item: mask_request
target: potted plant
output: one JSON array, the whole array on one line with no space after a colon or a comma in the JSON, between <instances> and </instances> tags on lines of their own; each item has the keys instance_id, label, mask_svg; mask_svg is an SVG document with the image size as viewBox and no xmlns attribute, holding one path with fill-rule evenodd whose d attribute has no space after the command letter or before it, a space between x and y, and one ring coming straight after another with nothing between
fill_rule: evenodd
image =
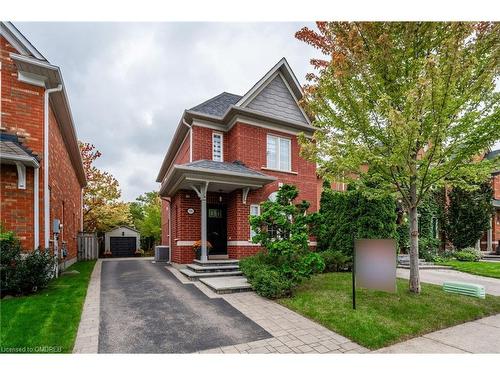
<instances>
[{"instance_id":1,"label":"potted plant","mask_svg":"<svg viewBox=\"0 0 500 375\"><path fill-rule=\"evenodd\" d=\"M195 257L195 259L201 260L201 240L197 240L193 245L193 249ZM206 242L207 248L207 257L212 247L212 246L210 242L208 241Z\"/></svg>"},{"instance_id":2,"label":"potted plant","mask_svg":"<svg viewBox=\"0 0 500 375\"><path fill-rule=\"evenodd\" d=\"M135 257L140 257L144 256L144 250L141 249L137 249L134 254Z\"/></svg>"}]
</instances>

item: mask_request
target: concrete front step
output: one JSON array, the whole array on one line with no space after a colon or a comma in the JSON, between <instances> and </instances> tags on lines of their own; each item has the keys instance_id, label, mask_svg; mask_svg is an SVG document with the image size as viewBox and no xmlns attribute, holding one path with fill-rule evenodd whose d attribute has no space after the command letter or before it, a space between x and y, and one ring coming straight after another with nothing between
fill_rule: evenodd
<instances>
[{"instance_id":1,"label":"concrete front step","mask_svg":"<svg viewBox=\"0 0 500 375\"><path fill-rule=\"evenodd\" d=\"M195 264L203 266L218 266L233 265L237 265L239 264L239 260L235 259L219 260L214 260L202 261L197 259L193 259L193 264Z\"/></svg>"},{"instance_id":2,"label":"concrete front step","mask_svg":"<svg viewBox=\"0 0 500 375\"><path fill-rule=\"evenodd\" d=\"M201 278L211 278L224 277L241 276L242 272L238 270L236 271L211 272L204 273L198 272L193 271L187 268L183 268L178 271L181 273L185 276L190 280L192 281L196 281L200 279Z\"/></svg>"},{"instance_id":3,"label":"concrete front step","mask_svg":"<svg viewBox=\"0 0 500 375\"><path fill-rule=\"evenodd\" d=\"M237 264L223 265L210 265L188 264L186 267L191 270L198 273L206 273L223 271L235 271L239 270L239 265Z\"/></svg>"},{"instance_id":4,"label":"concrete front step","mask_svg":"<svg viewBox=\"0 0 500 375\"><path fill-rule=\"evenodd\" d=\"M252 289L251 285L247 281L246 277L238 276L232 276L230 277L201 278L200 277L199 281L206 285L213 291L218 294L224 294L242 292L251 291Z\"/></svg>"}]
</instances>

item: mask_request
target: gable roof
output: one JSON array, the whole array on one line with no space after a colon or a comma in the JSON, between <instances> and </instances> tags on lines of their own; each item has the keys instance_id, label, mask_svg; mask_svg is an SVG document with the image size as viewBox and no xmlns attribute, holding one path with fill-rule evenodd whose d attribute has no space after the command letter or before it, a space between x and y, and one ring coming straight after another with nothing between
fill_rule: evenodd
<instances>
[{"instance_id":1,"label":"gable roof","mask_svg":"<svg viewBox=\"0 0 500 375\"><path fill-rule=\"evenodd\" d=\"M18 53L10 53L9 56L13 61L19 71L33 75L39 78L43 78L43 83L46 88L53 88L62 85L62 90L51 94L50 97L50 104L57 119L57 122L72 164L81 187L85 187L87 183L77 137L76 131L69 101L61 71L59 67L51 64L46 59L22 34L11 22L6 22L0 21L0 34L15 48Z\"/></svg>"},{"instance_id":2,"label":"gable roof","mask_svg":"<svg viewBox=\"0 0 500 375\"><path fill-rule=\"evenodd\" d=\"M176 153L189 130L188 126L195 119L208 121L218 125L227 126L237 116L271 123L275 125L311 134L315 130L307 116L298 103L303 95L301 86L284 56L280 61L276 64L247 92L242 96L224 92L188 110L184 111L158 173L156 182L161 182L170 168Z\"/></svg>"},{"instance_id":3,"label":"gable roof","mask_svg":"<svg viewBox=\"0 0 500 375\"><path fill-rule=\"evenodd\" d=\"M45 57L39 52L19 30L10 22L0 22L0 34L5 37L10 44L21 54L26 56L30 56L40 60L47 61Z\"/></svg>"},{"instance_id":4,"label":"gable roof","mask_svg":"<svg viewBox=\"0 0 500 375\"><path fill-rule=\"evenodd\" d=\"M308 124L308 119L301 109L296 98L294 98L283 77L280 73L276 73L265 86L262 87L261 91L256 94L255 97L248 102L247 107L268 114Z\"/></svg>"},{"instance_id":5,"label":"gable roof","mask_svg":"<svg viewBox=\"0 0 500 375\"><path fill-rule=\"evenodd\" d=\"M188 111L203 113L211 115L219 116L223 116L226 112L231 106L236 104L241 98L242 96L224 92L192 108Z\"/></svg>"}]
</instances>

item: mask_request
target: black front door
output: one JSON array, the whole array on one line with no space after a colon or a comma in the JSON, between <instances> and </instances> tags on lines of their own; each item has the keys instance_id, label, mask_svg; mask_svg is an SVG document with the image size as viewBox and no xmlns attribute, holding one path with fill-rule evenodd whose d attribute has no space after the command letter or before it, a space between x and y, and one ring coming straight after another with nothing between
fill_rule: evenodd
<instances>
[{"instance_id":1,"label":"black front door","mask_svg":"<svg viewBox=\"0 0 500 375\"><path fill-rule=\"evenodd\" d=\"M223 255L227 254L227 228L226 207L222 205L207 205L207 239L212 246L212 248L208 255Z\"/></svg>"}]
</instances>

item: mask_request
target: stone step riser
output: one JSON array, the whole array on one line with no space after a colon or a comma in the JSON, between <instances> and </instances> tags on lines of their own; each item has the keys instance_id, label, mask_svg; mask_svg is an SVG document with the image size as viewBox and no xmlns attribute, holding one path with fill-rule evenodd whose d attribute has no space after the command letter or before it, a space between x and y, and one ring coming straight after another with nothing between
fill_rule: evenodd
<instances>
[{"instance_id":1,"label":"stone step riser","mask_svg":"<svg viewBox=\"0 0 500 375\"><path fill-rule=\"evenodd\" d=\"M215 273L201 273L185 272L187 271L180 270L181 273L191 281L196 281L200 279L201 278L224 277L235 276L240 276L244 274L240 271L236 271Z\"/></svg>"},{"instance_id":2,"label":"stone step riser","mask_svg":"<svg viewBox=\"0 0 500 375\"><path fill-rule=\"evenodd\" d=\"M239 262L238 260L225 260L213 261L203 262L199 260L195 259L194 261L193 259L193 264L194 264L205 267L218 266L236 266L240 263Z\"/></svg>"},{"instance_id":3,"label":"stone step riser","mask_svg":"<svg viewBox=\"0 0 500 375\"><path fill-rule=\"evenodd\" d=\"M239 266L232 267L216 268L202 268L202 269L194 267L190 267L188 264L187 268L192 271L198 273L202 274L211 273L217 273L230 272L239 271Z\"/></svg>"}]
</instances>

